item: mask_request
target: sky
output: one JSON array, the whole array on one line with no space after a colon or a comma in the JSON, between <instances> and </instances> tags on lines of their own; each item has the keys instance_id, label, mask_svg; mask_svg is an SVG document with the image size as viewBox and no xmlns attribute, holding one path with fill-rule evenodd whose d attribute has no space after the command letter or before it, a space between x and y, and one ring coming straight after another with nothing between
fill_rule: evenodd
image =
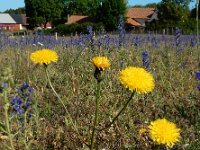
<instances>
[{"instance_id":1,"label":"sky","mask_svg":"<svg viewBox=\"0 0 200 150\"><path fill-rule=\"evenodd\" d=\"M0 0L0 12L2 12L6 10L12 8L10 9L15 9L20 7L24 7L25 6L24 1L25 0ZM161 1L162 0L128 0L128 5L132 6L135 5L145 5L149 3L157 3ZM190 8L194 8L195 5L194 2L190 4Z\"/></svg>"}]
</instances>

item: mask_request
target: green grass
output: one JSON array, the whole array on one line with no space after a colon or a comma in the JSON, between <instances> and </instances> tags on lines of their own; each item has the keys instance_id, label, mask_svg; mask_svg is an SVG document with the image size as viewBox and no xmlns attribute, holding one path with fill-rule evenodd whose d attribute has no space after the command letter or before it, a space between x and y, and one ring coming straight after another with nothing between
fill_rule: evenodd
<instances>
[{"instance_id":1,"label":"green grass","mask_svg":"<svg viewBox=\"0 0 200 150\"><path fill-rule=\"evenodd\" d=\"M173 149L200 150L200 94L196 87L198 83L194 72L198 70L197 54L196 50L189 47L179 54L177 54L175 49L154 49L147 45L141 47L126 47L119 49L113 49L109 52L105 50L98 51L97 48L93 54L89 49L85 49L81 52L76 47L63 50L61 46L53 48L57 51L59 58L58 62L49 65L50 76L52 83L64 102L75 123L77 130L72 125L69 121L62 106L57 98L53 93L50 87L47 83L43 67L32 63L29 58L31 52L38 48L28 46L23 50L10 47L0 51L0 64L1 82L4 82L3 74L7 68L12 69L9 78L15 82L11 85L11 91L9 97L11 102L11 98L16 92L16 88L26 80L34 89L34 102L38 103L37 108L32 111L38 114L38 118L33 116L27 126L27 141L33 149L39 150L44 149L48 150L55 149L89 149L90 140L92 129L95 106L95 95L96 81L93 75L95 69L91 62L92 57L99 55L106 55L109 59L111 63L111 68L103 73L105 77L101 85L102 87L100 101L100 114L98 127L101 128L110 122L124 104L131 93L120 85L118 74L120 70L120 61L124 61L125 66L135 66L142 67L142 63L141 52L146 48L150 54L151 69L150 71L154 76L156 88L150 94L144 95L136 95L131 102L126 110L118 119L111 128L97 133L95 149L112 149L119 150L123 149L136 150L164 149L163 147L159 147L150 140L147 134L139 135L138 132L140 128L147 128L150 122L156 119L164 117L173 122L181 129L181 138L179 143ZM16 149L24 149L24 144L21 139L20 133L19 137L14 139L14 145ZM5 149L4 144L9 144L8 140L0 140L0 144L0 148ZM14 133L17 129L17 122L13 120L12 124ZM0 120L3 120L3 111L1 108ZM0 109L4 104L0 99ZM181 63L185 63L184 68L181 68ZM2 135L0 131L0 139Z\"/></svg>"}]
</instances>

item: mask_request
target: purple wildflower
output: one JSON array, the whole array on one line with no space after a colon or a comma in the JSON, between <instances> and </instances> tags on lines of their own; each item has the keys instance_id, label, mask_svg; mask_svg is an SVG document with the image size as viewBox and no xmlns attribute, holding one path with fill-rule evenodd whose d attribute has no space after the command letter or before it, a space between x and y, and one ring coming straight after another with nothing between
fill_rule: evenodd
<instances>
[{"instance_id":1,"label":"purple wildflower","mask_svg":"<svg viewBox=\"0 0 200 150\"><path fill-rule=\"evenodd\" d=\"M197 87L197 88L200 92L200 83Z\"/></svg>"},{"instance_id":2,"label":"purple wildflower","mask_svg":"<svg viewBox=\"0 0 200 150\"><path fill-rule=\"evenodd\" d=\"M200 71L196 71L195 74L196 72L196 77L199 81L200 79Z\"/></svg>"},{"instance_id":3,"label":"purple wildflower","mask_svg":"<svg viewBox=\"0 0 200 150\"><path fill-rule=\"evenodd\" d=\"M120 47L124 44L125 40L125 35L124 22L123 17L121 14L119 17L118 27L118 31L119 37L118 36L119 41L118 46Z\"/></svg>"},{"instance_id":4,"label":"purple wildflower","mask_svg":"<svg viewBox=\"0 0 200 150\"><path fill-rule=\"evenodd\" d=\"M26 118L26 113L29 114L31 114L31 108L30 110L32 103L31 95L33 92L33 88L29 86L30 85L26 82L25 82L18 88L17 93L17 95L13 97L11 103L13 110L13 112L11 112L12 117L14 115L20 115L20 122L22 123L22 127L23 127L25 122L24 121L25 116ZM27 117L29 118L33 115L29 115Z\"/></svg>"},{"instance_id":5,"label":"purple wildflower","mask_svg":"<svg viewBox=\"0 0 200 150\"><path fill-rule=\"evenodd\" d=\"M143 65L146 69L150 69L150 63L149 52L148 54L147 50L144 50L142 53L142 59Z\"/></svg>"}]
</instances>

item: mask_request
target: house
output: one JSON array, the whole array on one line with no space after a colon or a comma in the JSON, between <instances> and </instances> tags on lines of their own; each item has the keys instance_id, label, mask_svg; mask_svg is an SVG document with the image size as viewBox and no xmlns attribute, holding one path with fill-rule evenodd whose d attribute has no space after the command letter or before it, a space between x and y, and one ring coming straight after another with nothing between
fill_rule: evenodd
<instances>
[{"instance_id":1,"label":"house","mask_svg":"<svg viewBox=\"0 0 200 150\"><path fill-rule=\"evenodd\" d=\"M154 20L158 20L157 13L157 9L153 8L147 8L131 7L133 8L128 8L126 16L126 28L131 29L136 29L145 28L148 23ZM74 15L70 15L69 17L68 15L68 20L65 24L79 23L90 22L95 22L95 19L88 16Z\"/></svg>"},{"instance_id":2,"label":"house","mask_svg":"<svg viewBox=\"0 0 200 150\"><path fill-rule=\"evenodd\" d=\"M27 21L27 18L25 14L14 14L0 13L0 30L5 30L14 31L25 30L27 25L28 25L26 21Z\"/></svg>"},{"instance_id":3,"label":"house","mask_svg":"<svg viewBox=\"0 0 200 150\"><path fill-rule=\"evenodd\" d=\"M74 15L68 15L67 20L68 21L64 24L80 23L79 24L86 22L92 22L95 20L93 18L88 16Z\"/></svg>"},{"instance_id":4,"label":"house","mask_svg":"<svg viewBox=\"0 0 200 150\"><path fill-rule=\"evenodd\" d=\"M133 28L145 28L148 23L154 20L158 20L157 11L155 8L147 8L131 7L133 8L129 8L127 12L127 16L126 14L127 19L126 23L128 27Z\"/></svg>"},{"instance_id":5,"label":"house","mask_svg":"<svg viewBox=\"0 0 200 150\"><path fill-rule=\"evenodd\" d=\"M26 30L26 29L29 24L27 23L27 19L26 14L10 14L10 16L14 19L16 23L20 25L20 30Z\"/></svg>"}]
</instances>

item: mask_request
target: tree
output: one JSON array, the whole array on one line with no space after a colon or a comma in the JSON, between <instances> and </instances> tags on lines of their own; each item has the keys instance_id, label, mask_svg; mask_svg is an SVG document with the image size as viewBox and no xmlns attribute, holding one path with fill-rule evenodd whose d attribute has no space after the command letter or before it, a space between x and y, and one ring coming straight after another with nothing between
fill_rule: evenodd
<instances>
[{"instance_id":1,"label":"tree","mask_svg":"<svg viewBox=\"0 0 200 150\"><path fill-rule=\"evenodd\" d=\"M40 24L40 25L43 24L46 29L46 27L47 23L61 18L61 14L63 10L64 6L64 1L62 0L39 0L41 1L35 0L25 0L25 4L26 14L29 18L28 22L34 27Z\"/></svg>"},{"instance_id":2,"label":"tree","mask_svg":"<svg viewBox=\"0 0 200 150\"><path fill-rule=\"evenodd\" d=\"M74 14L85 15L86 13L88 2L88 0L65 0L65 11L67 14L74 15Z\"/></svg>"},{"instance_id":3,"label":"tree","mask_svg":"<svg viewBox=\"0 0 200 150\"><path fill-rule=\"evenodd\" d=\"M94 14L96 14L97 9L99 4L100 4L99 0L65 0L65 9L64 7L65 14L74 15L74 14L83 15L94 16Z\"/></svg>"},{"instance_id":4,"label":"tree","mask_svg":"<svg viewBox=\"0 0 200 150\"><path fill-rule=\"evenodd\" d=\"M100 0L100 4L99 4L97 13L96 18L98 20L104 24L105 28L107 31L111 31L117 29L118 21L120 15L122 15L124 17L126 11L127 5L127 1L125 0Z\"/></svg>"},{"instance_id":5,"label":"tree","mask_svg":"<svg viewBox=\"0 0 200 150\"><path fill-rule=\"evenodd\" d=\"M193 0L162 0L162 3L173 3L177 5L184 6L182 7L188 8L189 3Z\"/></svg>"},{"instance_id":6,"label":"tree","mask_svg":"<svg viewBox=\"0 0 200 150\"><path fill-rule=\"evenodd\" d=\"M150 8L157 8L157 3L150 3L148 4L147 4L143 7Z\"/></svg>"},{"instance_id":7,"label":"tree","mask_svg":"<svg viewBox=\"0 0 200 150\"><path fill-rule=\"evenodd\" d=\"M91 16L97 16L98 9L99 9L102 3L101 0L89 0L88 5L88 14Z\"/></svg>"},{"instance_id":8,"label":"tree","mask_svg":"<svg viewBox=\"0 0 200 150\"><path fill-rule=\"evenodd\" d=\"M130 6L130 8L135 8L133 7L142 8L145 6L141 5L133 5L135 6Z\"/></svg>"},{"instance_id":9,"label":"tree","mask_svg":"<svg viewBox=\"0 0 200 150\"><path fill-rule=\"evenodd\" d=\"M176 0L164 0L159 4L158 5L158 14L159 22L161 23L166 27L176 27L178 24L183 23L186 21L187 21L189 15L189 11L188 7L185 7L181 4L177 2L173 2ZM178 0L180 1L182 0Z\"/></svg>"},{"instance_id":10,"label":"tree","mask_svg":"<svg viewBox=\"0 0 200 150\"><path fill-rule=\"evenodd\" d=\"M190 14L191 18L196 18L196 8L192 9ZM198 14L198 19L200 19L200 5L198 5L198 11L199 9Z\"/></svg>"},{"instance_id":11,"label":"tree","mask_svg":"<svg viewBox=\"0 0 200 150\"><path fill-rule=\"evenodd\" d=\"M9 9L5 11L4 12L4 13L15 14L25 14L25 8L23 7L21 8L13 9Z\"/></svg>"}]
</instances>

